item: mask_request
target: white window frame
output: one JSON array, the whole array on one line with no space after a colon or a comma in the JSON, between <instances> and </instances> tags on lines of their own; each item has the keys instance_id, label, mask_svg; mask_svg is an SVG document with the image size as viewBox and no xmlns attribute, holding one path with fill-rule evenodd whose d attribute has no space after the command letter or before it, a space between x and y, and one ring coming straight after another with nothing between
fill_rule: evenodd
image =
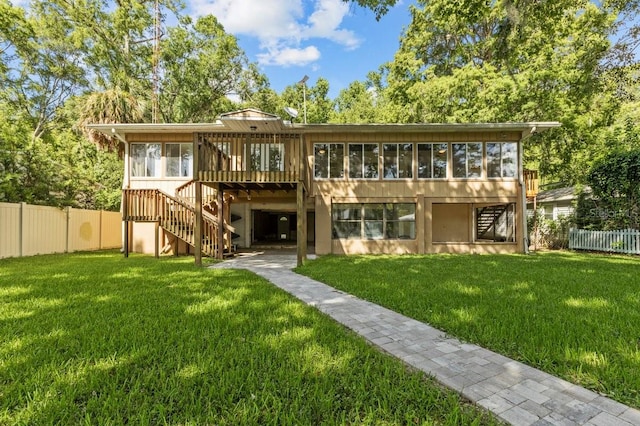
<instances>
[{"instance_id":1,"label":"white window frame","mask_svg":"<svg viewBox=\"0 0 640 426\"><path fill-rule=\"evenodd\" d=\"M163 173L162 166L162 143L158 142L133 142L130 144L129 155L129 173L132 178L161 178ZM144 146L145 157L135 157L134 154L136 146ZM155 150L150 149L154 146L158 148ZM148 172L153 169L153 173ZM155 154L157 154L157 158L155 158Z\"/></svg>"},{"instance_id":2,"label":"white window frame","mask_svg":"<svg viewBox=\"0 0 640 426\"><path fill-rule=\"evenodd\" d=\"M164 167L165 177L174 178L191 178L193 169L193 158L192 143L176 142L167 142L165 145L165 169ZM169 157L169 149L170 145L177 145L179 148L179 155L177 158L173 157ZM178 175L170 174L170 166L173 161L178 161L180 171ZM189 148L190 152L188 157L184 157L183 148ZM186 160L186 169L184 163Z\"/></svg>"}]
</instances>

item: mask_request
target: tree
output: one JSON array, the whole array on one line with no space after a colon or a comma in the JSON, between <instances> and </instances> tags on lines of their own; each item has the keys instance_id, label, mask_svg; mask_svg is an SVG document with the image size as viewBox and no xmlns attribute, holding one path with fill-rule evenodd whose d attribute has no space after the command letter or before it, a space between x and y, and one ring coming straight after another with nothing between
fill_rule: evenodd
<instances>
[{"instance_id":1,"label":"tree","mask_svg":"<svg viewBox=\"0 0 640 426\"><path fill-rule=\"evenodd\" d=\"M591 188L598 205L600 216L604 221L604 227L610 229L619 229L632 228L639 229L640 223L640 147L632 150L621 151L614 151L607 154L595 161L587 176L587 183Z\"/></svg>"},{"instance_id":2,"label":"tree","mask_svg":"<svg viewBox=\"0 0 640 426\"><path fill-rule=\"evenodd\" d=\"M218 114L233 109L234 103L230 97L235 95L238 101L245 101L251 98L253 93L268 86L266 79L258 72L257 67L249 62L234 36L226 33L223 27L214 16L210 15L198 19L194 25L187 24L169 29L168 37L162 44L162 61L164 65L164 76L161 86L161 100L160 105L164 122L192 122L213 121Z\"/></svg>"},{"instance_id":3,"label":"tree","mask_svg":"<svg viewBox=\"0 0 640 426\"><path fill-rule=\"evenodd\" d=\"M509 121L561 121L563 127L532 139L526 152L526 162L540 169L548 178L575 181L589 164L588 150L597 135L593 130L609 124L616 99L601 95L607 91L602 78L601 62L610 48L609 37L614 29L615 13L601 5L585 0L560 0L553 2L486 2L478 0L455 2L444 0L420 0L417 7L411 7L412 21L401 39L401 45L392 62L383 67L380 73L387 83L384 96L388 101L389 120L400 122L486 122Z\"/></svg>"}]
</instances>

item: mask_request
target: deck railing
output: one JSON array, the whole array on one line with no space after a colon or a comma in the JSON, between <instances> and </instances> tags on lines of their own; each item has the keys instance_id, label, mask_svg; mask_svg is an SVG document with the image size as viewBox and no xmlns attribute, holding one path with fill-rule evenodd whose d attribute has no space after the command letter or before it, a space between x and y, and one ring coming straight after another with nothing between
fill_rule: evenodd
<instances>
[{"instance_id":1,"label":"deck railing","mask_svg":"<svg viewBox=\"0 0 640 426\"><path fill-rule=\"evenodd\" d=\"M526 192L526 197L536 197L539 191L539 187L538 172L535 170L524 170L524 177Z\"/></svg>"},{"instance_id":2,"label":"deck railing","mask_svg":"<svg viewBox=\"0 0 640 426\"><path fill-rule=\"evenodd\" d=\"M122 191L124 196L123 209L123 220L128 221L151 222L158 222L161 227L178 238L195 247L195 227L196 215L194 206L182 199L170 195L156 189L127 189ZM202 252L209 256L215 256L218 245L218 220L210 214L203 212L202 241ZM226 250L230 250L231 233L232 229L224 224L225 237L222 243Z\"/></svg>"},{"instance_id":3,"label":"deck railing","mask_svg":"<svg viewBox=\"0 0 640 426\"><path fill-rule=\"evenodd\" d=\"M199 149L198 168L198 178L202 181L233 182L255 182L264 183L297 182L301 175L301 143L299 135L289 134L233 134L201 133L197 135Z\"/></svg>"}]
</instances>

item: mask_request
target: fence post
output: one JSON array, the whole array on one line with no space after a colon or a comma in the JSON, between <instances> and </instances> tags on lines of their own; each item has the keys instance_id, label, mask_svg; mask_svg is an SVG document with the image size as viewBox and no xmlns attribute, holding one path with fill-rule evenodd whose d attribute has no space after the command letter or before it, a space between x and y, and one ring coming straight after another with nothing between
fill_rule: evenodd
<instances>
[{"instance_id":1,"label":"fence post","mask_svg":"<svg viewBox=\"0 0 640 426\"><path fill-rule=\"evenodd\" d=\"M70 219L71 207L67 206L64 210L65 210L66 220L66 227L65 234L66 238L65 243L65 253L69 253L70 229Z\"/></svg>"},{"instance_id":2,"label":"fence post","mask_svg":"<svg viewBox=\"0 0 640 426\"><path fill-rule=\"evenodd\" d=\"M22 257L24 256L24 250L25 230L25 220L26 222L25 213L25 209L27 205L25 202L20 202L19 236L19 256Z\"/></svg>"}]
</instances>

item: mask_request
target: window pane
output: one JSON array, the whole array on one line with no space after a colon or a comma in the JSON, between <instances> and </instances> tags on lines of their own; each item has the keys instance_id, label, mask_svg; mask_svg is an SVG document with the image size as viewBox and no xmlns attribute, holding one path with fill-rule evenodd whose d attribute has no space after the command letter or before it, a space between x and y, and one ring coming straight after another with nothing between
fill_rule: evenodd
<instances>
[{"instance_id":1,"label":"window pane","mask_svg":"<svg viewBox=\"0 0 640 426\"><path fill-rule=\"evenodd\" d=\"M364 204L364 215L365 219L383 220L384 216L384 204Z\"/></svg>"},{"instance_id":2,"label":"window pane","mask_svg":"<svg viewBox=\"0 0 640 426\"><path fill-rule=\"evenodd\" d=\"M398 171L397 167L398 161L398 144L383 144L383 158L384 170L383 175L385 179L393 179L398 177Z\"/></svg>"},{"instance_id":3,"label":"window pane","mask_svg":"<svg viewBox=\"0 0 640 426\"><path fill-rule=\"evenodd\" d=\"M181 144L182 157L181 166L181 176L185 177L189 177L192 175L193 165L193 147L191 143Z\"/></svg>"},{"instance_id":4,"label":"window pane","mask_svg":"<svg viewBox=\"0 0 640 426\"><path fill-rule=\"evenodd\" d=\"M319 178L328 178L328 157L329 159L328 146L325 144L314 144L314 177Z\"/></svg>"},{"instance_id":5,"label":"window pane","mask_svg":"<svg viewBox=\"0 0 640 426\"><path fill-rule=\"evenodd\" d=\"M130 160L131 176L136 177L142 177L146 175L146 169L145 165L146 155L146 144L131 144L130 151Z\"/></svg>"},{"instance_id":6,"label":"window pane","mask_svg":"<svg viewBox=\"0 0 640 426\"><path fill-rule=\"evenodd\" d=\"M418 174L418 178L432 178L432 162L431 158L432 152L432 144L418 144L417 158Z\"/></svg>"},{"instance_id":7,"label":"window pane","mask_svg":"<svg viewBox=\"0 0 640 426\"><path fill-rule=\"evenodd\" d=\"M344 159L343 161L344 153L344 144L329 144L330 150L329 149L330 156L330 178L344 178Z\"/></svg>"},{"instance_id":8,"label":"window pane","mask_svg":"<svg viewBox=\"0 0 640 426\"><path fill-rule=\"evenodd\" d=\"M333 227L333 238L359 239L361 239L361 222L359 221L355 222L351 221L352 222L334 222Z\"/></svg>"},{"instance_id":9,"label":"window pane","mask_svg":"<svg viewBox=\"0 0 640 426\"><path fill-rule=\"evenodd\" d=\"M517 143L503 143L502 146L502 176L511 178L516 177L517 163Z\"/></svg>"},{"instance_id":10,"label":"window pane","mask_svg":"<svg viewBox=\"0 0 640 426\"><path fill-rule=\"evenodd\" d=\"M364 144L364 165L363 176L368 179L378 179L378 163L379 149L378 144Z\"/></svg>"},{"instance_id":11,"label":"window pane","mask_svg":"<svg viewBox=\"0 0 640 426\"><path fill-rule=\"evenodd\" d=\"M349 144L349 178L362 178L363 176L362 168L363 150L363 144Z\"/></svg>"},{"instance_id":12,"label":"window pane","mask_svg":"<svg viewBox=\"0 0 640 426\"><path fill-rule=\"evenodd\" d=\"M384 237L383 230L383 221L364 221L364 239L381 239Z\"/></svg>"},{"instance_id":13,"label":"window pane","mask_svg":"<svg viewBox=\"0 0 640 426\"><path fill-rule=\"evenodd\" d=\"M482 143L467 143L468 163L468 177L475 178L482 176Z\"/></svg>"},{"instance_id":14,"label":"window pane","mask_svg":"<svg viewBox=\"0 0 640 426\"><path fill-rule=\"evenodd\" d=\"M335 204L333 207L333 220L361 220L361 204Z\"/></svg>"},{"instance_id":15,"label":"window pane","mask_svg":"<svg viewBox=\"0 0 640 426\"><path fill-rule=\"evenodd\" d=\"M433 144L433 178L441 178L443 179L447 177L447 168L448 146L445 142L440 144Z\"/></svg>"},{"instance_id":16,"label":"window pane","mask_svg":"<svg viewBox=\"0 0 640 426\"><path fill-rule=\"evenodd\" d=\"M492 178L495 177L501 177L500 146L502 145L498 143L486 143L487 165L487 176Z\"/></svg>"},{"instance_id":17,"label":"window pane","mask_svg":"<svg viewBox=\"0 0 640 426\"><path fill-rule=\"evenodd\" d=\"M467 177L466 166L466 144L458 143L452 144L453 162L453 177L458 178L462 178Z\"/></svg>"},{"instance_id":18,"label":"window pane","mask_svg":"<svg viewBox=\"0 0 640 426\"><path fill-rule=\"evenodd\" d=\"M399 178L412 178L413 176L412 160L413 160L413 144L399 144L399 162L398 166L399 170Z\"/></svg>"}]
</instances>

